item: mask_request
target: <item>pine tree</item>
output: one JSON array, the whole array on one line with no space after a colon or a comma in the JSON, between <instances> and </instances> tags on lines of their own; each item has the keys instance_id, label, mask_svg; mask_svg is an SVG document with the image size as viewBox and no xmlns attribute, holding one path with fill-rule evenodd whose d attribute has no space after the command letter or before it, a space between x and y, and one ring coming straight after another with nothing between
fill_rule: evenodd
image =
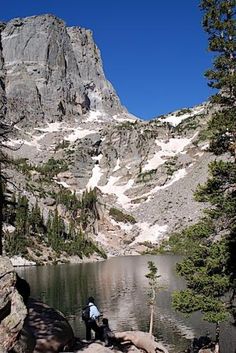
<instances>
[{"instance_id":1,"label":"pine tree","mask_svg":"<svg viewBox=\"0 0 236 353\"><path fill-rule=\"evenodd\" d=\"M219 89L218 93L212 97L212 102L218 103L219 111L214 114L208 125L208 129L211 133L210 150L217 155L227 152L234 156L234 161L225 162L221 161L212 163L209 168L210 176L205 186L199 188L197 192L198 201L209 201L213 208L208 214L214 221L218 232L224 233L224 238L226 241L226 249L225 256L227 259L227 264L226 269L230 277L230 286L232 293L232 303L236 293L236 221L235 217L236 211L236 190L235 186L236 180L236 76L236 0L202 0L201 7L204 13L203 20L203 28L208 33L209 39L209 50L216 54L213 65L213 69L206 72L206 77L210 80L209 85L214 88Z\"/></svg>"},{"instance_id":2,"label":"pine tree","mask_svg":"<svg viewBox=\"0 0 236 353\"><path fill-rule=\"evenodd\" d=\"M64 240L65 228L65 226L63 220L59 214L57 208L55 212L52 217L51 213L48 218L47 225L48 241L49 243L55 251L60 251L61 247L62 240Z\"/></svg>"},{"instance_id":3,"label":"pine tree","mask_svg":"<svg viewBox=\"0 0 236 353\"><path fill-rule=\"evenodd\" d=\"M229 151L236 157L236 69L236 21L235 17L236 9L236 0L202 0L201 7L204 13L203 20L203 29L207 32L209 40L209 50L215 54L213 64L213 68L207 71L205 75L209 80L209 86L220 90L212 98L212 102L218 104L218 112L214 114L209 124L209 130L212 136L210 144L210 148L214 153L218 154Z\"/></svg>"},{"instance_id":4,"label":"pine tree","mask_svg":"<svg viewBox=\"0 0 236 353\"><path fill-rule=\"evenodd\" d=\"M209 177L205 185L199 186L195 194L196 199L201 202L209 202L210 208L205 211L205 221L211 225L210 234L196 242L189 255L185 257L182 263L177 265L177 272L186 279L187 289L173 294L173 304L176 309L187 314L200 310L203 314L203 319L216 324L216 339L215 352L219 352L219 322L226 320L233 307L233 303L236 291L236 209L236 166L235 161L215 161L209 165ZM213 64L213 69L206 71L206 77L210 80L209 85L220 91L212 97L211 101L216 110L208 124L208 129L210 133L210 150L217 155L228 153L236 157L236 77L235 69L236 55L236 31L235 12L236 0L201 0L201 8L204 12L203 21L203 27L209 36L209 50L216 53ZM231 294L231 298L227 302L225 293Z\"/></svg>"},{"instance_id":5,"label":"pine tree","mask_svg":"<svg viewBox=\"0 0 236 353\"><path fill-rule=\"evenodd\" d=\"M44 226L43 217L42 217L40 209L38 205L38 204L37 200L35 204L32 208L29 217L29 221L32 233L40 233L44 232Z\"/></svg>"},{"instance_id":6,"label":"pine tree","mask_svg":"<svg viewBox=\"0 0 236 353\"><path fill-rule=\"evenodd\" d=\"M152 335L154 318L154 307L156 298L156 294L158 287L158 278L162 277L156 273L158 272L156 265L151 261L148 261L148 266L149 272L150 273L146 274L146 278L148 278L149 282L149 288L150 290L149 295L150 315L149 334Z\"/></svg>"},{"instance_id":7,"label":"pine tree","mask_svg":"<svg viewBox=\"0 0 236 353\"><path fill-rule=\"evenodd\" d=\"M214 101L228 106L235 106L236 90L236 73L235 69L236 49L236 33L235 12L236 0L202 0L200 6L204 13L203 18L203 29L207 32L209 41L208 50L217 54L214 59L214 65L213 69L207 71L205 75L209 80L209 86L220 90L221 91L214 96Z\"/></svg>"},{"instance_id":8,"label":"pine tree","mask_svg":"<svg viewBox=\"0 0 236 353\"><path fill-rule=\"evenodd\" d=\"M21 233L23 235L28 235L29 233L29 226L28 217L29 211L28 200L26 196L24 194L23 196L19 195L18 197L18 201L16 211L16 219L15 224L17 233Z\"/></svg>"}]
</instances>

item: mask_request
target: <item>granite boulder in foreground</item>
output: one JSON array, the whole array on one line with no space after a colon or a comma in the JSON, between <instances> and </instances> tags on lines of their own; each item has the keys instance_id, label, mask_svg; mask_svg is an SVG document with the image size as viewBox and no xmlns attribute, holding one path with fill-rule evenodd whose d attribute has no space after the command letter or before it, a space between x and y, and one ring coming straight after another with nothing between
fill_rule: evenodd
<instances>
[{"instance_id":1,"label":"granite boulder in foreground","mask_svg":"<svg viewBox=\"0 0 236 353\"><path fill-rule=\"evenodd\" d=\"M7 257L1 257L0 260L0 321L1 319L0 328L0 353L6 352L13 348L16 342L18 336L21 330L23 329L24 321L27 315L27 310L22 298L22 297L18 292L16 288L16 274L12 265L10 261Z\"/></svg>"}]
</instances>

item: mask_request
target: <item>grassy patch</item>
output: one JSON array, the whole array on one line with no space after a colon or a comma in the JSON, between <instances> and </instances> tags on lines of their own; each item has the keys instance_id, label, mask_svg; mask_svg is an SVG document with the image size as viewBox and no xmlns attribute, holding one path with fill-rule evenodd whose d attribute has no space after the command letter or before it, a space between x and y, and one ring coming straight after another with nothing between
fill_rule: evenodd
<instances>
[{"instance_id":1,"label":"grassy patch","mask_svg":"<svg viewBox=\"0 0 236 353\"><path fill-rule=\"evenodd\" d=\"M122 211L114 207L110 209L109 214L115 221L120 222L129 223L133 224L136 223L136 222L135 218L131 215L123 213Z\"/></svg>"},{"instance_id":2,"label":"grassy patch","mask_svg":"<svg viewBox=\"0 0 236 353\"><path fill-rule=\"evenodd\" d=\"M153 170L149 170L144 172L139 173L137 178L137 182L139 183L143 182L147 182L153 179L153 176L154 178L157 172L157 169L151 169Z\"/></svg>"},{"instance_id":3,"label":"grassy patch","mask_svg":"<svg viewBox=\"0 0 236 353\"><path fill-rule=\"evenodd\" d=\"M177 158L178 160L177 156L174 156L164 163L164 167L166 168L166 172L168 176L172 176L179 168L177 165Z\"/></svg>"},{"instance_id":4,"label":"grassy patch","mask_svg":"<svg viewBox=\"0 0 236 353\"><path fill-rule=\"evenodd\" d=\"M54 150L55 152L61 149L65 149L69 147L70 143L70 142L66 140L62 140L62 141L57 144L59 145L56 145Z\"/></svg>"},{"instance_id":5,"label":"grassy patch","mask_svg":"<svg viewBox=\"0 0 236 353\"><path fill-rule=\"evenodd\" d=\"M190 114L191 113L191 109L187 108L183 108L185 109L182 109L176 113L177 118L178 117L188 113Z\"/></svg>"},{"instance_id":6,"label":"grassy patch","mask_svg":"<svg viewBox=\"0 0 236 353\"><path fill-rule=\"evenodd\" d=\"M35 166L35 170L42 174L48 178L51 178L60 173L68 170L68 164L63 160L57 160L52 157L47 161L47 162L37 166L36 168Z\"/></svg>"}]
</instances>

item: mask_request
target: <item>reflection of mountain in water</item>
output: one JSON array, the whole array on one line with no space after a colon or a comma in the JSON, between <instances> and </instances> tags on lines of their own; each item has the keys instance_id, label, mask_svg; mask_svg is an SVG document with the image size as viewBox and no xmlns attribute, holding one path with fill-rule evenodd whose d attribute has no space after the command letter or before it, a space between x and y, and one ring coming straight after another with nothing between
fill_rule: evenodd
<instances>
[{"instance_id":1,"label":"reflection of mountain in water","mask_svg":"<svg viewBox=\"0 0 236 353\"><path fill-rule=\"evenodd\" d=\"M93 295L96 299L98 305L104 316L109 318L111 327L115 330L123 330L134 329L148 330L149 313L147 292L148 284L145 274L147 273L147 261L151 259L155 262L161 275L160 286L164 287L157 296L156 317L154 329L156 336L172 347L176 347L175 351L179 352L185 348L188 343L188 339L205 334L208 330L213 335L214 327L201 320L199 314L195 314L188 319L174 312L171 307L171 294L174 290L183 288L185 282L175 274L175 263L179 258L175 256L141 256L112 258L104 262L27 268L18 270L19 274L29 281L32 289L32 296L39 296L46 302L69 316L76 335L84 337L84 327L81 318L81 308L86 302L88 296ZM236 345L235 330L232 326L226 325L221 330L227 334L223 335L222 353L233 353Z\"/></svg>"}]
</instances>

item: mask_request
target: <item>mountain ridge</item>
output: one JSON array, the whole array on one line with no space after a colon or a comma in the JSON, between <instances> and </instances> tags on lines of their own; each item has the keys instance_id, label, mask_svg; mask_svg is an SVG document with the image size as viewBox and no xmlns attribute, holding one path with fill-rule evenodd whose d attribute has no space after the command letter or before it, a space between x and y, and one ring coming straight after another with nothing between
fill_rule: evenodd
<instances>
[{"instance_id":1,"label":"mountain ridge","mask_svg":"<svg viewBox=\"0 0 236 353\"><path fill-rule=\"evenodd\" d=\"M137 254L159 244L172 233L199 219L204 205L196 203L192 197L197 184L205 182L207 175L208 163L215 158L207 150L207 140L201 136L212 113L212 109L208 103L191 108L185 108L149 121L143 121L131 115L121 104L118 96L104 74L99 50L93 41L90 30L84 30L79 27L66 27L64 22L51 15L44 15L12 20L1 30L2 76L5 81L1 97L6 107L5 118L8 122L21 120L14 128L8 142L8 147L14 147L14 151L8 150L9 155L15 163L7 170L14 181L27 197L31 209L37 202L46 225L50 212L57 212L63 220L65 229L63 237L67 239L69 232L69 224L73 221L74 227L78 232L82 231L110 255ZM84 195L89 197L89 190L96 190L86 214L86 225L81 221L84 211L80 207L76 212L76 217L68 208L68 191L82 202ZM64 201L58 200L58 195L64 193ZM29 258L38 261L31 250Z\"/></svg>"}]
</instances>

